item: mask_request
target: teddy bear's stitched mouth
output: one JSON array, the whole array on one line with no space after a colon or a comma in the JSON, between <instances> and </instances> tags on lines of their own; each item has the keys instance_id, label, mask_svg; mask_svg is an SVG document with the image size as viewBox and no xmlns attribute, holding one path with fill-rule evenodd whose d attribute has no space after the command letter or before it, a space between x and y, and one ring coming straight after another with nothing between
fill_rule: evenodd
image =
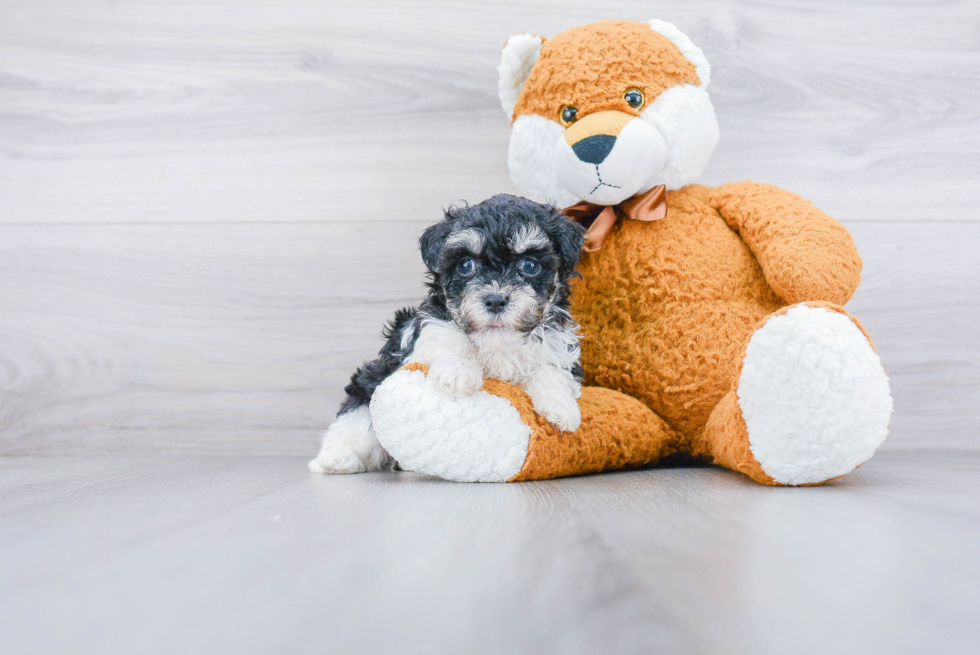
<instances>
[{"instance_id":1,"label":"teddy bear's stitched mouth","mask_svg":"<svg viewBox=\"0 0 980 655\"><path fill-rule=\"evenodd\" d=\"M599 164L594 164L598 183L589 193L589 195L593 194L600 188L604 186L607 187L619 189L621 188L620 186L609 184L602 180L601 175L599 168Z\"/></svg>"}]
</instances>

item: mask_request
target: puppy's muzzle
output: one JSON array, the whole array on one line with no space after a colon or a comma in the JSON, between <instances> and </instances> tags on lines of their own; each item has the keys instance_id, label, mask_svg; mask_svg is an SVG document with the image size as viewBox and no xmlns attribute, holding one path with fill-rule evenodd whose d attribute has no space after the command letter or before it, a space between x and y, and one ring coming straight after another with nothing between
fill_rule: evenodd
<instances>
[{"instance_id":1,"label":"puppy's muzzle","mask_svg":"<svg viewBox=\"0 0 980 655\"><path fill-rule=\"evenodd\" d=\"M484 305L489 313L496 315L502 312L505 308L509 301L510 300L501 294L495 293L487 295L483 300Z\"/></svg>"}]
</instances>

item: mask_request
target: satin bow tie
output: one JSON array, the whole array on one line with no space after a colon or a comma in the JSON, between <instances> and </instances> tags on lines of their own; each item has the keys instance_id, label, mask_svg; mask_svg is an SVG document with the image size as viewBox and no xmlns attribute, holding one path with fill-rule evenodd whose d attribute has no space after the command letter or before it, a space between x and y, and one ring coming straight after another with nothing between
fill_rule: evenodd
<instances>
[{"instance_id":1,"label":"satin bow tie","mask_svg":"<svg viewBox=\"0 0 980 655\"><path fill-rule=\"evenodd\" d=\"M588 228L583 250L587 252L593 252L601 248L606 237L612 229L620 214L629 220L652 221L664 218L667 212L666 192L664 185L658 185L646 192L632 197L617 205L606 206L593 204L583 201L563 210L568 217L582 224Z\"/></svg>"}]
</instances>

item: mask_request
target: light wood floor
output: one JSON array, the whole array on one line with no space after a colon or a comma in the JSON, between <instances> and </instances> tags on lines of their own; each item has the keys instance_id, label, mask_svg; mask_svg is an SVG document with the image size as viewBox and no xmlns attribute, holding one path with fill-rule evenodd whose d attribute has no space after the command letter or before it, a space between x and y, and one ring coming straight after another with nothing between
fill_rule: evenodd
<instances>
[{"instance_id":1,"label":"light wood floor","mask_svg":"<svg viewBox=\"0 0 980 655\"><path fill-rule=\"evenodd\" d=\"M402 472L333 477L309 474L298 457L265 458L114 456L95 458L29 457L0 459L0 652L7 653L587 653L976 653L980 638L980 457L975 453L885 453L843 480L818 488L767 488L720 469L657 469L537 483L483 485L449 483Z\"/></svg>"}]
</instances>

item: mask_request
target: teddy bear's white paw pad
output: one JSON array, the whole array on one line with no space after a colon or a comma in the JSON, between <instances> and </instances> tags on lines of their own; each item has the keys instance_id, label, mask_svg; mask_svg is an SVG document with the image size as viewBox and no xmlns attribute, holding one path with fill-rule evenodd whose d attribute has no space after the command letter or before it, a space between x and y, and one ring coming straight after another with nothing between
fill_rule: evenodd
<instances>
[{"instance_id":1,"label":"teddy bear's white paw pad","mask_svg":"<svg viewBox=\"0 0 980 655\"><path fill-rule=\"evenodd\" d=\"M822 482L846 474L870 458L887 435L892 406L888 379L877 356L867 338L848 316L824 308L796 305L785 313L771 318L753 334L747 347L737 392L753 455L768 475L779 483L794 485Z\"/></svg>"},{"instance_id":2,"label":"teddy bear's white paw pad","mask_svg":"<svg viewBox=\"0 0 980 655\"><path fill-rule=\"evenodd\" d=\"M373 393L371 408L374 430L381 444L399 463L402 468L455 481L506 481L521 471L526 458L531 430L510 402L481 390L466 396L451 396L420 370L399 370L385 380Z\"/></svg>"}]
</instances>

